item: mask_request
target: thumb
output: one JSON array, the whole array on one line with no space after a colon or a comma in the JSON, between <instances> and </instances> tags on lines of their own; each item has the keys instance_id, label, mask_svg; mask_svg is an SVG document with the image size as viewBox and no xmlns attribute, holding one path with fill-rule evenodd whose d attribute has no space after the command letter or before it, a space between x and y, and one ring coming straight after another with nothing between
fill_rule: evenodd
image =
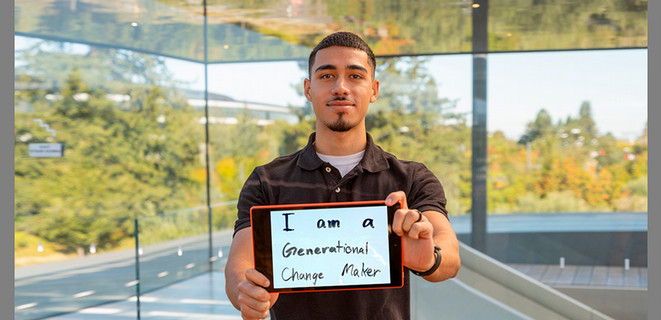
<instances>
[{"instance_id":1,"label":"thumb","mask_svg":"<svg viewBox=\"0 0 661 320\"><path fill-rule=\"evenodd\" d=\"M385 203L387 206L391 206L398 202L400 202L401 206L400 209L408 209L406 197L405 193L402 191L397 191L389 194L386 198Z\"/></svg>"}]
</instances>

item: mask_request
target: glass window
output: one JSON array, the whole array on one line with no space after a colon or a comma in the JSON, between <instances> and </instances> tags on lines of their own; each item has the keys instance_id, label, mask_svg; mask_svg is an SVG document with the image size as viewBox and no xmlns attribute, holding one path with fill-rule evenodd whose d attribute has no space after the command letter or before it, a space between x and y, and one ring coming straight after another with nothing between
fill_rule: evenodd
<instances>
[{"instance_id":1,"label":"glass window","mask_svg":"<svg viewBox=\"0 0 661 320\"><path fill-rule=\"evenodd\" d=\"M489 2L488 26L489 32L489 51L531 51L540 50L645 47L647 46L647 1L602 1L598 0L584 1L548 1L542 0L528 1L515 0L505 1Z\"/></svg>"},{"instance_id":2,"label":"glass window","mask_svg":"<svg viewBox=\"0 0 661 320\"><path fill-rule=\"evenodd\" d=\"M381 82L378 100L373 104L368 112L367 128L376 142L385 150L400 158L422 162L436 175L444 186L448 203L448 212L453 215L465 215L470 213L470 191L471 171L470 166L471 132L470 111L472 107L470 70L472 61L470 55L403 57L380 59L377 77ZM465 228L469 220L463 220Z\"/></svg>"},{"instance_id":3,"label":"glass window","mask_svg":"<svg viewBox=\"0 0 661 320\"><path fill-rule=\"evenodd\" d=\"M488 252L496 258L510 264L564 266L598 266L647 268L647 137L646 50L615 50L611 51L591 51L495 54L489 55L488 120Z\"/></svg>"},{"instance_id":4,"label":"glass window","mask_svg":"<svg viewBox=\"0 0 661 320\"><path fill-rule=\"evenodd\" d=\"M173 77L168 68L169 59L125 50L17 37L15 103L15 166L16 318L46 316L54 310L71 311L108 300L125 298L135 293L132 283L135 279L134 219L202 205L206 202L204 169L204 126L199 123L204 114L191 105L182 79ZM117 277L94 276L93 269L115 273ZM188 62L187 69L189 73L202 71L197 64ZM101 263L101 254L111 253L112 263ZM173 237L178 231L170 230L168 236Z\"/></svg>"}]
</instances>

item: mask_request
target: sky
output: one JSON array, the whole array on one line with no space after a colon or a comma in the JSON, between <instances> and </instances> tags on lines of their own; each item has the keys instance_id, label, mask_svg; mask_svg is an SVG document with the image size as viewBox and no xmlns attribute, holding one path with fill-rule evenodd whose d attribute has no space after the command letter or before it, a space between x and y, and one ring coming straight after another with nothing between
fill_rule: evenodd
<instances>
[{"instance_id":1,"label":"sky","mask_svg":"<svg viewBox=\"0 0 661 320\"><path fill-rule=\"evenodd\" d=\"M489 56L488 66L489 82L487 91L488 117L488 130L497 129L502 130L508 135L522 135L522 121L533 121L540 109L545 108L555 122L570 116L576 119L582 101L590 101L593 116L600 134L609 132L621 139L634 139L642 135L647 119L647 59L646 50L602 50L596 51L553 52L520 54L494 54Z\"/></svg>"}]
</instances>

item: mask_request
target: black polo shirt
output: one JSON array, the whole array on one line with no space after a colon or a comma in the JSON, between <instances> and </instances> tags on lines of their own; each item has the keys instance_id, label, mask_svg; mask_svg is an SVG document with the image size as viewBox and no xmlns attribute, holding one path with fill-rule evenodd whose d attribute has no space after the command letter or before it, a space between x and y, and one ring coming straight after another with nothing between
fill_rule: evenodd
<instances>
[{"instance_id":1,"label":"black polo shirt","mask_svg":"<svg viewBox=\"0 0 661 320\"><path fill-rule=\"evenodd\" d=\"M250 225L250 208L255 205L263 205L379 200L383 200L393 191L404 191L407 197L408 206L422 211L436 211L447 216L445 195L441 183L425 165L417 162L399 160L393 155L384 151L372 141L371 135L367 134L367 145L363 158L358 165L342 178L338 170L318 157L313 145L316 133L311 133L307 146L292 154L280 157L265 165L256 167L243 186L237 206L238 210L238 218L235 224L235 232ZM409 272L406 271L403 288L309 293L299 293L281 294L278 300L271 310L271 319L410 319L410 295Z\"/></svg>"}]
</instances>

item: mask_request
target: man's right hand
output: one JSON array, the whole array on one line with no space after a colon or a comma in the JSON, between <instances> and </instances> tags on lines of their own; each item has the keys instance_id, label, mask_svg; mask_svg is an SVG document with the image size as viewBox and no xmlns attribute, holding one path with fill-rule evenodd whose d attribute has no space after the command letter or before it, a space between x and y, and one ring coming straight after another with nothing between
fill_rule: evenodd
<instances>
[{"instance_id":1,"label":"man's right hand","mask_svg":"<svg viewBox=\"0 0 661 320\"><path fill-rule=\"evenodd\" d=\"M264 288L269 286L269 281L262 273L252 268L245 270L245 279L239 282L238 287L239 294L237 299L239 304L239 308L241 312L243 319L263 319L267 317L269 309L271 308L278 298L279 294L277 293L270 293Z\"/></svg>"},{"instance_id":2,"label":"man's right hand","mask_svg":"<svg viewBox=\"0 0 661 320\"><path fill-rule=\"evenodd\" d=\"M225 287L227 295L234 307L241 312L243 319L263 319L267 317L269 313L269 309L274 305L279 295L278 293L270 293L264 288L268 287L268 279L260 272L254 269L253 258L252 237L250 228L245 228L236 232L233 238L225 270Z\"/></svg>"}]
</instances>

